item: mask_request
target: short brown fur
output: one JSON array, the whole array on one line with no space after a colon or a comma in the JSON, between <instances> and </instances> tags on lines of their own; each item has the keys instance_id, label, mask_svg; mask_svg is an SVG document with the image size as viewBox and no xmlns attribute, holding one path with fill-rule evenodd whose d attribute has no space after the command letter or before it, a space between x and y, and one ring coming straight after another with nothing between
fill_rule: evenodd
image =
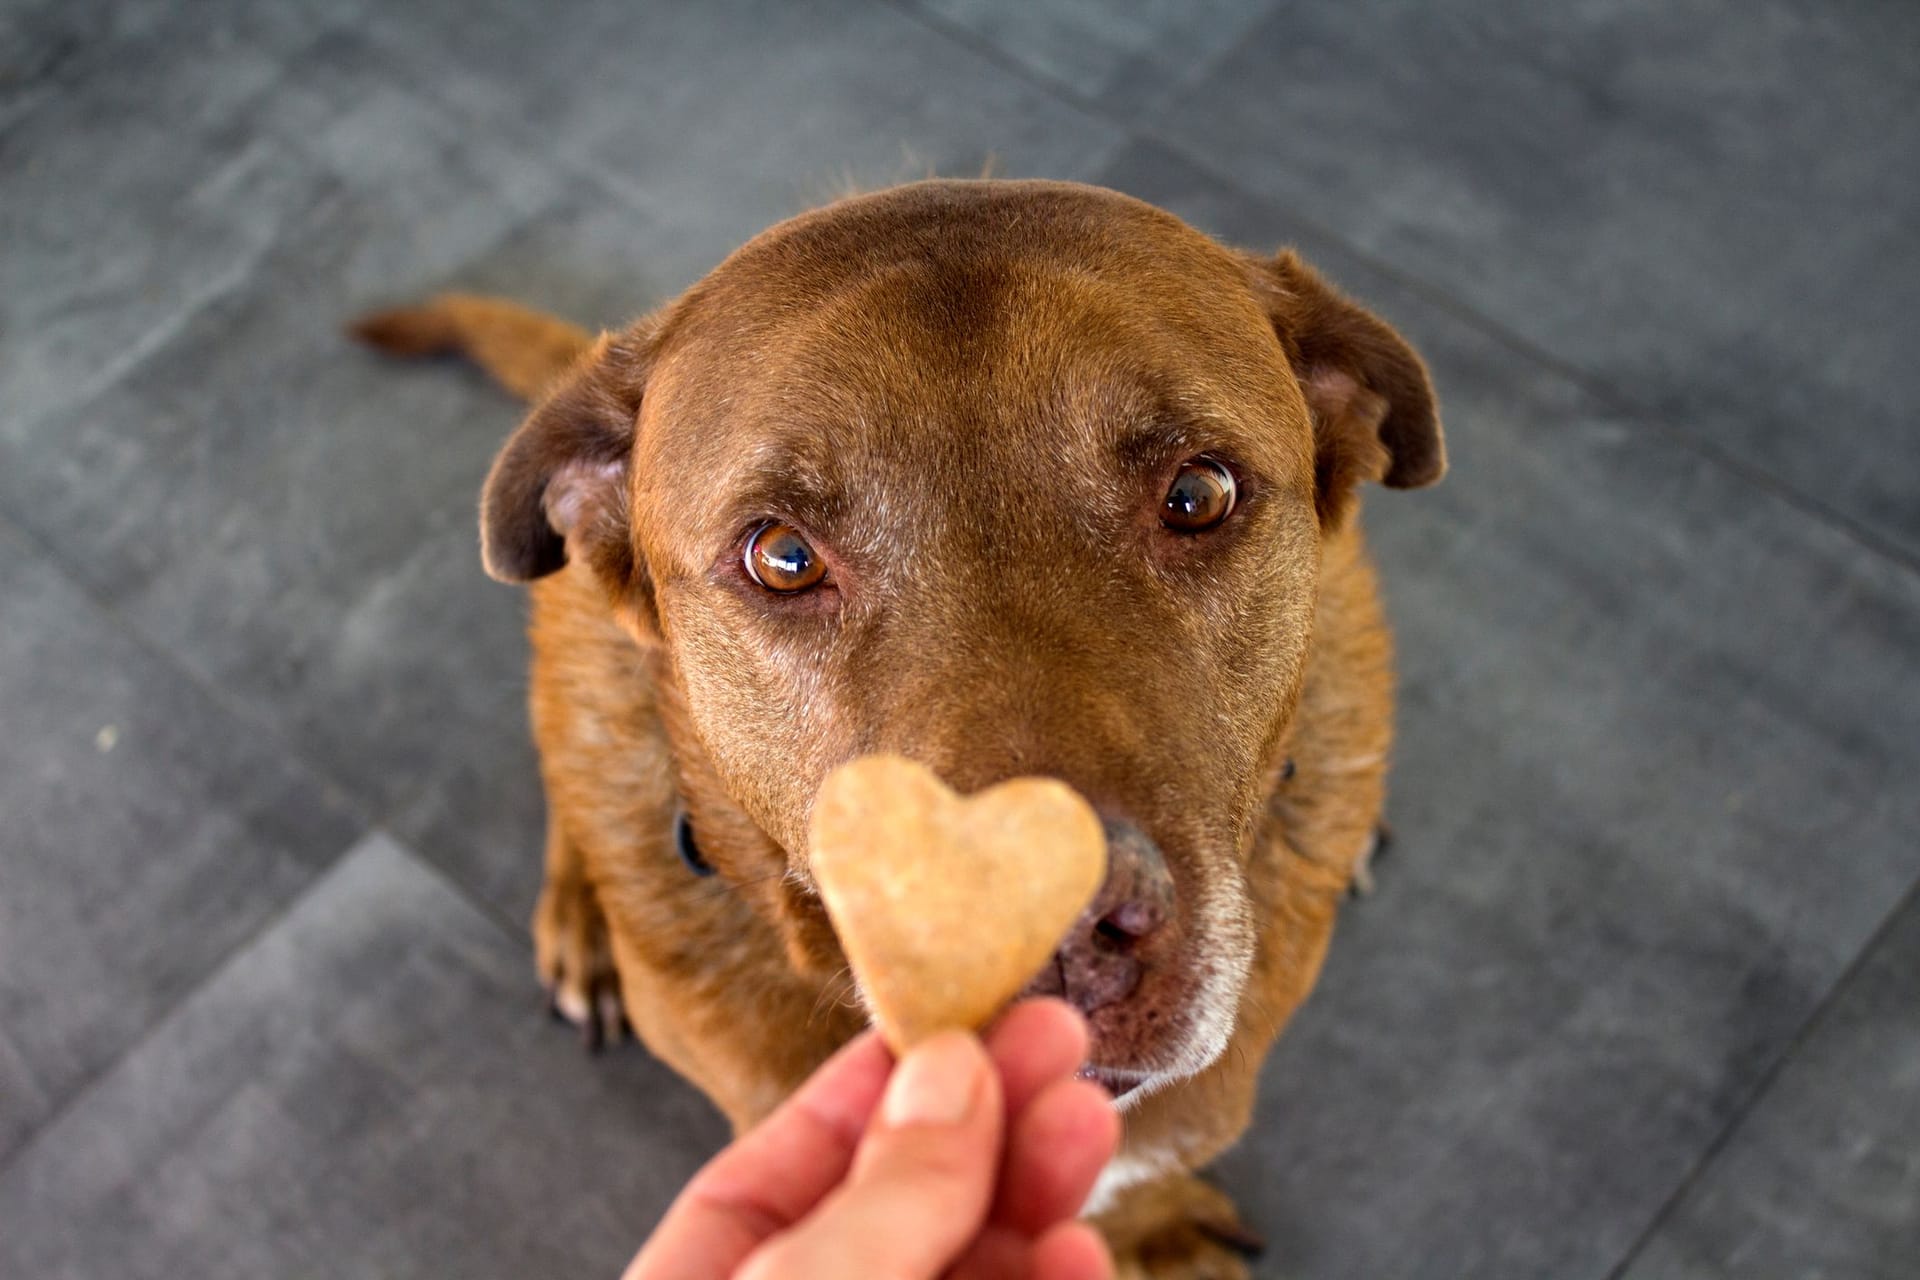
<instances>
[{"instance_id":1,"label":"short brown fur","mask_svg":"<svg viewBox=\"0 0 1920 1280\"><path fill-rule=\"evenodd\" d=\"M1382 801L1392 715L1390 646L1354 508L1359 480L1409 487L1437 481L1446 463L1432 392L1419 359L1385 324L1332 291L1289 253L1270 260L1228 251L1138 201L1067 183L929 182L844 201L766 232L675 302L620 334L600 337L490 299L450 298L369 318L356 332L399 354L462 349L539 406L502 452L484 499L484 555L495 576L532 583L533 719L550 809L546 887L533 923L540 971L572 1015L605 1031L623 1010L649 1048L705 1091L738 1129L753 1124L865 1021L805 867L810 791L832 764L869 750L903 750L968 791L1014 773L1054 772L1164 845L1183 903L1232 899L1218 921L1191 904L1174 934L1218 968L1238 928L1247 943L1225 1051L1131 1107L1116 1188L1099 1216L1127 1275L1242 1275L1232 1207L1191 1175L1244 1131L1264 1053L1316 979L1339 903L1370 849ZM1247 480L1241 525L1210 543L1168 541L1151 517L1169 458L1239 449ZM836 586L831 599L771 600L737 577L735 531L760 513L791 517L821 539ZM1169 950L1135 1004L1194 1026L1195 962ZM1101 1010L1095 1034L1143 1063L1177 1058L1174 1032ZM718 876L695 878L674 851L673 816L683 806Z\"/></svg>"}]
</instances>

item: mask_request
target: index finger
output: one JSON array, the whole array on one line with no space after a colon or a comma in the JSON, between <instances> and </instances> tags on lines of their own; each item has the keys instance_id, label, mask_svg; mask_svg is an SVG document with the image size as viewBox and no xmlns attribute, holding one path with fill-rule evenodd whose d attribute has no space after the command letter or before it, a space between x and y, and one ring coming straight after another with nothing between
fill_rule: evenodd
<instances>
[{"instance_id":1,"label":"index finger","mask_svg":"<svg viewBox=\"0 0 1920 1280\"><path fill-rule=\"evenodd\" d=\"M624 1280L707 1280L729 1274L761 1242L798 1221L844 1178L892 1070L893 1058L875 1032L867 1032L838 1052L774 1113L710 1161L680 1194L625 1274Z\"/></svg>"},{"instance_id":2,"label":"index finger","mask_svg":"<svg viewBox=\"0 0 1920 1280\"><path fill-rule=\"evenodd\" d=\"M1070 1077L1086 1061L1089 1050L1089 1032L1084 1016L1060 999L1049 997L1025 999L1011 1007L983 1035L989 1052L1001 1074L1006 1111L1010 1121L1018 1117L1043 1090L1057 1080Z\"/></svg>"}]
</instances>

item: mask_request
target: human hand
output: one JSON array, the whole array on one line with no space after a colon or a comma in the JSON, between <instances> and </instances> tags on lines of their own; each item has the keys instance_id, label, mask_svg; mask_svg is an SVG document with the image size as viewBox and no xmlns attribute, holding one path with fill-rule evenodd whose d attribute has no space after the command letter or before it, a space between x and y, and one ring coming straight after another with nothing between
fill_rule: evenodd
<instances>
[{"instance_id":1,"label":"human hand","mask_svg":"<svg viewBox=\"0 0 1920 1280\"><path fill-rule=\"evenodd\" d=\"M1107 1280L1113 1269L1100 1235L1075 1217L1118 1141L1119 1121L1104 1090L1073 1075L1087 1054L1087 1030L1079 1014L1058 1000L1032 1000L1013 1007L981 1040L963 1033L944 1033L919 1046L897 1065L874 1032L862 1035L828 1061L779 1109L713 1159L683 1190L625 1274L625 1280L841 1280L845 1277L920 1280L949 1275L960 1280Z\"/></svg>"}]
</instances>

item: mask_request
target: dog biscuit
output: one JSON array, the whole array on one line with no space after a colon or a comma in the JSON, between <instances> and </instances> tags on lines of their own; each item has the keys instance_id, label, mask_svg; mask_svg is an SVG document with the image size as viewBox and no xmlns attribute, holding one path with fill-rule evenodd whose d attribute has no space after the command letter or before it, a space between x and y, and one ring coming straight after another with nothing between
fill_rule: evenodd
<instances>
[{"instance_id":1,"label":"dog biscuit","mask_svg":"<svg viewBox=\"0 0 1920 1280\"><path fill-rule=\"evenodd\" d=\"M811 815L811 872L877 1027L897 1054L943 1028L979 1028L1020 992L1047 961L1104 881L1106 854L1102 824L1089 804L1064 782L1038 777L1012 779L970 797L960 797L926 767L899 756L875 755L854 760L833 771L822 784Z\"/></svg>"}]
</instances>

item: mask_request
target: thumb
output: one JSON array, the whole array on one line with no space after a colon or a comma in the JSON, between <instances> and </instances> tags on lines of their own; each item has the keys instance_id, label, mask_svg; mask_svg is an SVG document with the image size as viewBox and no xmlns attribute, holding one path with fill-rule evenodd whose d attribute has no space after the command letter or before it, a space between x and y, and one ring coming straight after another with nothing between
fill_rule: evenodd
<instances>
[{"instance_id":1,"label":"thumb","mask_svg":"<svg viewBox=\"0 0 1920 1280\"><path fill-rule=\"evenodd\" d=\"M743 1280L838 1280L847 1276L875 1277L879 1280L931 1280L957 1259L980 1230L989 1208L1005 1125L998 1077L978 1039L963 1032L939 1034L910 1052L896 1068L847 1181L798 1226L772 1239L749 1258L738 1275Z\"/></svg>"}]
</instances>

